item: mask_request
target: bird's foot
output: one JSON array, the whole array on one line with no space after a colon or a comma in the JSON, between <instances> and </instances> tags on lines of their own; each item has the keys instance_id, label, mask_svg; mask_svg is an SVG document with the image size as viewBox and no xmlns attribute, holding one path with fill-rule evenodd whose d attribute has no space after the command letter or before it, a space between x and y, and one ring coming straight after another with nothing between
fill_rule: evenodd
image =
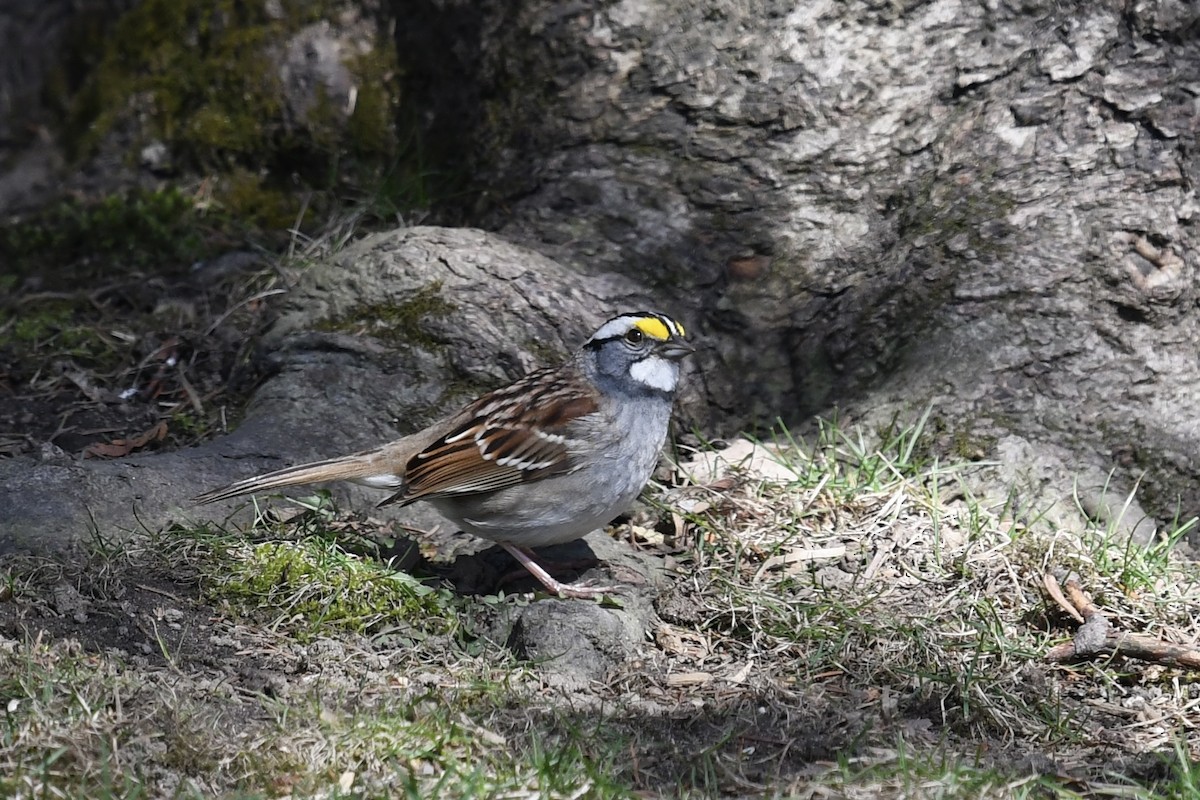
<instances>
[{"instance_id":1,"label":"bird's foot","mask_svg":"<svg viewBox=\"0 0 1200 800\"><path fill-rule=\"evenodd\" d=\"M551 593L561 598L593 599L615 591L618 587L612 586L601 586L565 584L555 579L539 564L535 561L532 553L529 549L502 542L501 546L508 552Z\"/></svg>"}]
</instances>

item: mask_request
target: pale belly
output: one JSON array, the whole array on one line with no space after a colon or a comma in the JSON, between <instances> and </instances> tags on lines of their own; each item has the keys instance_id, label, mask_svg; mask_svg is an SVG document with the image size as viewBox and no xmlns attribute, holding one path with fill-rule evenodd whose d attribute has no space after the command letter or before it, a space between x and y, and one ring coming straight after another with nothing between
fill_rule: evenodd
<instances>
[{"instance_id":1,"label":"pale belly","mask_svg":"<svg viewBox=\"0 0 1200 800\"><path fill-rule=\"evenodd\" d=\"M541 481L531 493L532 486L498 492L492 495L470 497L453 500L442 499L431 501L441 514L457 524L465 532L494 541L502 541L525 547L538 547L569 542L605 525L628 508L637 497L645 481L624 481L602 487L572 479L574 475ZM551 495L558 496L563 489L567 490L568 501L550 500ZM553 486L561 481L568 481L568 486Z\"/></svg>"}]
</instances>

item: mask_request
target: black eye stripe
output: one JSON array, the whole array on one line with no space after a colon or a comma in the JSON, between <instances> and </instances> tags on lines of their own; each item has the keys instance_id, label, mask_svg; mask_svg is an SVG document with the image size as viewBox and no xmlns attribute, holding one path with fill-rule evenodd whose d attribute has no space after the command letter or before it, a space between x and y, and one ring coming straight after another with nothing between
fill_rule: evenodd
<instances>
[{"instance_id":1,"label":"black eye stripe","mask_svg":"<svg viewBox=\"0 0 1200 800\"><path fill-rule=\"evenodd\" d=\"M597 350L610 343L623 342L628 342L626 333L618 336L613 336L602 339L595 339L591 340L585 344L586 349ZM642 341L645 340L644 335Z\"/></svg>"}]
</instances>

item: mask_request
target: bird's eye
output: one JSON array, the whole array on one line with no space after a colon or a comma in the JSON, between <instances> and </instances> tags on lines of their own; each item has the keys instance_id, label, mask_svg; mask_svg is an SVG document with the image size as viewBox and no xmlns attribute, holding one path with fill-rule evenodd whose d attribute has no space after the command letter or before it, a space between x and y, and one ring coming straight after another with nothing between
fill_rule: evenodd
<instances>
[{"instance_id":1,"label":"bird's eye","mask_svg":"<svg viewBox=\"0 0 1200 800\"><path fill-rule=\"evenodd\" d=\"M624 339L627 343L636 345L641 343L644 339L644 335L642 331L636 328L631 329L625 334Z\"/></svg>"}]
</instances>

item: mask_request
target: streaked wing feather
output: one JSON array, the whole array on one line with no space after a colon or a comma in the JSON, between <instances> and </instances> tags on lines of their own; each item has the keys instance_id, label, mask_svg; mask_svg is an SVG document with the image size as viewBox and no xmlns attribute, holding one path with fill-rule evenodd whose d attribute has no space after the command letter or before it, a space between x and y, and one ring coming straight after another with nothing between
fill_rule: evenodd
<instances>
[{"instance_id":1,"label":"streaked wing feather","mask_svg":"<svg viewBox=\"0 0 1200 800\"><path fill-rule=\"evenodd\" d=\"M571 438L567 430L569 423L598 410L598 406L579 379L560 370L549 370L532 374L506 389L484 396L464 409L460 423L409 460L405 474L406 484L404 491L385 502L409 502L453 495L489 492L563 473L572 467ZM526 407L523 402L530 388L541 388L535 409Z\"/></svg>"}]
</instances>

